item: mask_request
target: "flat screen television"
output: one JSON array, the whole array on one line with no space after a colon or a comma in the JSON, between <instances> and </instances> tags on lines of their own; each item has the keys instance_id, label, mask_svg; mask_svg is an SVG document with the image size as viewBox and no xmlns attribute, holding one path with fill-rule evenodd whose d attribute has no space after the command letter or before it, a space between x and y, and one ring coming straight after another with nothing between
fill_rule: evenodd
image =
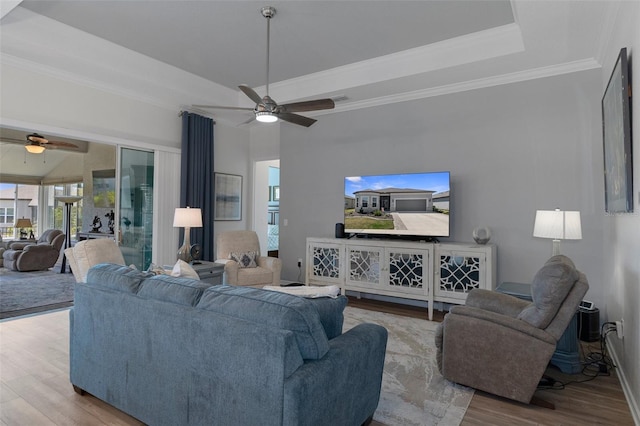
<instances>
[{"instance_id":1,"label":"flat screen television","mask_svg":"<svg viewBox=\"0 0 640 426\"><path fill-rule=\"evenodd\" d=\"M450 172L438 172L410 173L345 177L344 224L346 234L357 235L410 237L414 239L425 238L448 237L450 233Z\"/></svg>"}]
</instances>

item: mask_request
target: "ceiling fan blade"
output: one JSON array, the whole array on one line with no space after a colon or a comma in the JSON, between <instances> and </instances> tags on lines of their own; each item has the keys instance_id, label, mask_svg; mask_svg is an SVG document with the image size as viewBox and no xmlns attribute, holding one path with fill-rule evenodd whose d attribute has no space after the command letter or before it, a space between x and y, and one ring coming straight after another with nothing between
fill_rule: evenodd
<instances>
[{"instance_id":1,"label":"ceiling fan blade","mask_svg":"<svg viewBox=\"0 0 640 426\"><path fill-rule=\"evenodd\" d=\"M24 145L26 140L13 138L8 137L0 137L0 141L2 142L11 143L21 144Z\"/></svg>"},{"instance_id":2,"label":"ceiling fan blade","mask_svg":"<svg viewBox=\"0 0 640 426\"><path fill-rule=\"evenodd\" d=\"M296 114L285 112L280 113L274 114L279 118L285 121L295 124L303 126L308 127L315 123L317 120L307 117Z\"/></svg>"},{"instance_id":3,"label":"ceiling fan blade","mask_svg":"<svg viewBox=\"0 0 640 426\"><path fill-rule=\"evenodd\" d=\"M196 108L215 109L236 110L249 111L253 111L254 108L240 107L219 106L209 105L193 105L191 106Z\"/></svg>"},{"instance_id":4,"label":"ceiling fan blade","mask_svg":"<svg viewBox=\"0 0 640 426\"><path fill-rule=\"evenodd\" d=\"M257 104L258 104L262 103L262 99L252 88L247 85L243 84L242 84L238 86L247 96Z\"/></svg>"},{"instance_id":5,"label":"ceiling fan blade","mask_svg":"<svg viewBox=\"0 0 640 426\"><path fill-rule=\"evenodd\" d=\"M280 109L284 112L296 112L311 111L327 109L331 109L335 108L335 103L332 99L329 98L325 99L321 99L308 101L298 102L280 105Z\"/></svg>"},{"instance_id":6,"label":"ceiling fan blade","mask_svg":"<svg viewBox=\"0 0 640 426\"><path fill-rule=\"evenodd\" d=\"M60 141L48 141L48 143L42 145L46 147L47 148L62 148L75 149L79 149L79 147L71 143Z\"/></svg>"},{"instance_id":7,"label":"ceiling fan blade","mask_svg":"<svg viewBox=\"0 0 640 426\"><path fill-rule=\"evenodd\" d=\"M253 115L253 116L243 122L238 124L238 126L240 126L248 124L254 121L255 119L255 115Z\"/></svg>"}]
</instances>

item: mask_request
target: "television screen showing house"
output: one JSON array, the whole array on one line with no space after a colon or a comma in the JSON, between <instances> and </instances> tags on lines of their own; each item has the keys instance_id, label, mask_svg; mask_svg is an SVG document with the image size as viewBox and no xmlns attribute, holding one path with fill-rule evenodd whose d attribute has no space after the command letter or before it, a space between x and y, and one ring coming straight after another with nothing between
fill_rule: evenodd
<instances>
[{"instance_id":1,"label":"television screen showing house","mask_svg":"<svg viewBox=\"0 0 640 426\"><path fill-rule=\"evenodd\" d=\"M404 174L357 176L345 177L344 221L345 231L349 233L380 234L417 236L449 236L449 206L450 172L431 172Z\"/></svg>"}]
</instances>

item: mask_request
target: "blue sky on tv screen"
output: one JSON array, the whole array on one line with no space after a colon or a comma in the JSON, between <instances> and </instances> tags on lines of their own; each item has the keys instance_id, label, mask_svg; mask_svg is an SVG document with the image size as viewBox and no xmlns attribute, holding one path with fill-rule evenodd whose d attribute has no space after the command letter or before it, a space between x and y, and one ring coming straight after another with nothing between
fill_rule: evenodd
<instances>
[{"instance_id":1,"label":"blue sky on tv screen","mask_svg":"<svg viewBox=\"0 0 640 426\"><path fill-rule=\"evenodd\" d=\"M428 173L397 174L391 175L376 175L345 177L345 195L353 196L354 192L369 189L373 190L392 187L397 188L419 189L440 192L449 191L449 172L432 172Z\"/></svg>"}]
</instances>

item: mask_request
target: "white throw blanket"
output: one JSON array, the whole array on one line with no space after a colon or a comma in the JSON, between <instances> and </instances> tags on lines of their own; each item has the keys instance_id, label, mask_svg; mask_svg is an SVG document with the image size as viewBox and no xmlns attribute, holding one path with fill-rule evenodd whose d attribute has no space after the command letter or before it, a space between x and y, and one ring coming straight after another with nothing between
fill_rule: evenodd
<instances>
[{"instance_id":1,"label":"white throw blanket","mask_svg":"<svg viewBox=\"0 0 640 426\"><path fill-rule=\"evenodd\" d=\"M292 287L270 286L264 286L263 289L282 292L309 298L327 297L336 298L340 293L340 288L334 284L330 286L298 286Z\"/></svg>"}]
</instances>

